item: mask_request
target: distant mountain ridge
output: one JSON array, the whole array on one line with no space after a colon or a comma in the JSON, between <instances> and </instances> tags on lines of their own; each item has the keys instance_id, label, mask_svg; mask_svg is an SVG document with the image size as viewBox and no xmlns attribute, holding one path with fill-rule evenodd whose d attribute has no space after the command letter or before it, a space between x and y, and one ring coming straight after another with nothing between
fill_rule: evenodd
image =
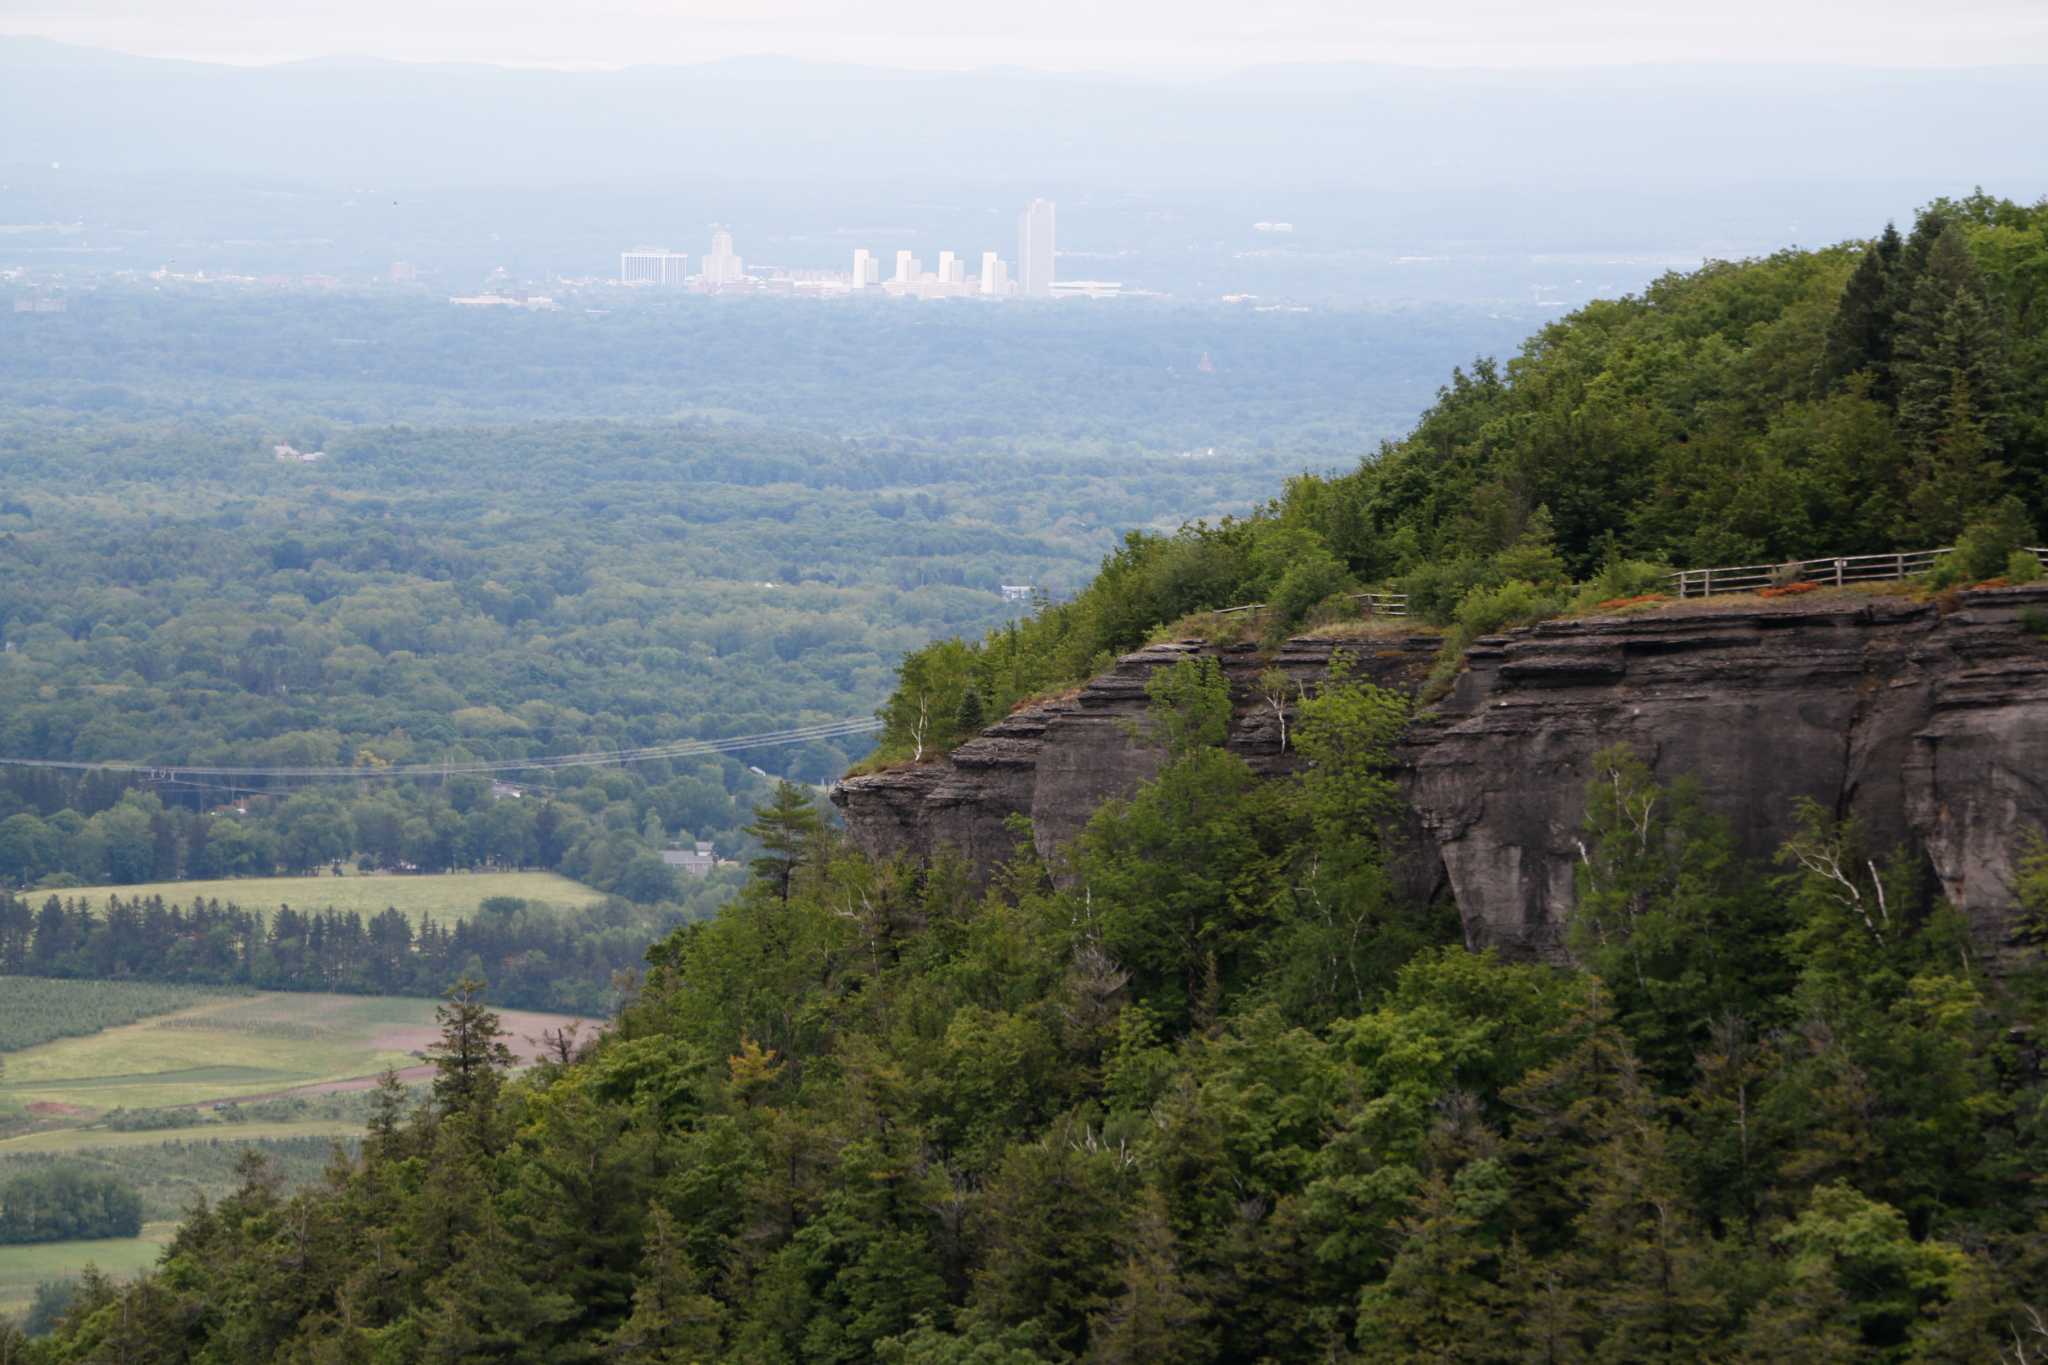
<instances>
[{"instance_id":1,"label":"distant mountain ridge","mask_svg":"<svg viewBox=\"0 0 2048 1365\"><path fill-rule=\"evenodd\" d=\"M1587 184L1742 178L2038 177L2048 160L2032 130L2048 124L2048 67L1914 71L1799 67L1646 67L1507 71L1351 65L1256 68L1222 78L1170 81L1020 71L916 72L765 57L589 73L337 57L250 68L141 57L16 36L0 39L0 118L10 130L8 160L108 169L268 172L313 177L454 177L479 183L584 182L665 175L1010 182L1097 187L1138 185L1347 186L1567 180ZM1965 145L1973 162L1958 168L1953 151Z\"/></svg>"}]
</instances>

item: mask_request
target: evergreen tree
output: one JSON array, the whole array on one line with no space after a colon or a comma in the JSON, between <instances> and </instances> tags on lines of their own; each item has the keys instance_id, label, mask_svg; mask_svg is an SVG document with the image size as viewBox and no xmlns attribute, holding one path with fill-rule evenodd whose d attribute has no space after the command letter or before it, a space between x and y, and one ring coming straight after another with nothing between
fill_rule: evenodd
<instances>
[{"instance_id":1,"label":"evergreen tree","mask_svg":"<svg viewBox=\"0 0 2048 1365\"><path fill-rule=\"evenodd\" d=\"M956 734L962 738L973 738L984 726L985 705L982 695L977 687L970 685L962 690L959 706L954 717L954 727Z\"/></svg>"},{"instance_id":2,"label":"evergreen tree","mask_svg":"<svg viewBox=\"0 0 2048 1365\"><path fill-rule=\"evenodd\" d=\"M1412 1214L1400 1226L1406 1237L1384 1280L1361 1294L1356 1335L1367 1360L1437 1360L1506 1358L1508 1344L1501 1340L1502 1317L1499 1290L1486 1274L1495 1257L1479 1235L1480 1220L1464 1209L1451 1184L1438 1174L1426 1180Z\"/></svg>"},{"instance_id":3,"label":"evergreen tree","mask_svg":"<svg viewBox=\"0 0 2048 1365\"><path fill-rule=\"evenodd\" d=\"M1086 1359L1097 1365L1179 1365L1208 1358L1201 1328L1202 1309L1184 1284L1164 1201L1155 1190L1140 1195L1129 1235L1120 1296L1095 1323Z\"/></svg>"},{"instance_id":4,"label":"evergreen tree","mask_svg":"<svg viewBox=\"0 0 2048 1365\"><path fill-rule=\"evenodd\" d=\"M504 1035L499 1016L481 1001L486 982L465 975L445 993L445 1003L436 1007L436 1018L441 1028L441 1038L427 1048L437 1072L433 1084L433 1098L440 1115L465 1115L481 1129L487 1125L505 1074L515 1062L511 1050L501 1041Z\"/></svg>"},{"instance_id":5,"label":"evergreen tree","mask_svg":"<svg viewBox=\"0 0 2048 1365\"><path fill-rule=\"evenodd\" d=\"M756 808L755 819L745 829L762 847L763 853L749 864L755 875L770 886L785 905L790 899L797 869L814 856L814 846L823 831L823 820L808 789L785 780L778 782L774 795L766 806Z\"/></svg>"},{"instance_id":6,"label":"evergreen tree","mask_svg":"<svg viewBox=\"0 0 2048 1365\"><path fill-rule=\"evenodd\" d=\"M631 1315L611 1336L605 1356L624 1365L682 1365L719 1359L723 1307L705 1290L700 1276L690 1263L673 1217L658 1205L648 1209L648 1233L641 1268L635 1280Z\"/></svg>"},{"instance_id":7,"label":"evergreen tree","mask_svg":"<svg viewBox=\"0 0 2048 1365\"><path fill-rule=\"evenodd\" d=\"M1960 424L1976 424L1995 451L2004 434L2008 358L2004 326L1961 229L1951 225L1932 241L1897 324L1893 369L1901 431L1915 450L1931 451L1942 434L1958 432Z\"/></svg>"},{"instance_id":8,"label":"evergreen tree","mask_svg":"<svg viewBox=\"0 0 2048 1365\"><path fill-rule=\"evenodd\" d=\"M1888 399L1893 326L1891 270L1902 246L1895 228L1888 224L1885 239L1867 249L1848 281L1827 334L1818 377L1822 390L1836 388L1852 374L1865 371L1872 376L1870 395L1881 400Z\"/></svg>"},{"instance_id":9,"label":"evergreen tree","mask_svg":"<svg viewBox=\"0 0 2048 1365\"><path fill-rule=\"evenodd\" d=\"M574 1316L575 1306L569 1294L538 1286L524 1268L519 1247L486 1205L479 1231L462 1238L456 1261L434 1286L420 1316L421 1344L418 1359L426 1365L464 1365L485 1360L517 1365L549 1365L564 1358L557 1342L556 1329Z\"/></svg>"}]
</instances>

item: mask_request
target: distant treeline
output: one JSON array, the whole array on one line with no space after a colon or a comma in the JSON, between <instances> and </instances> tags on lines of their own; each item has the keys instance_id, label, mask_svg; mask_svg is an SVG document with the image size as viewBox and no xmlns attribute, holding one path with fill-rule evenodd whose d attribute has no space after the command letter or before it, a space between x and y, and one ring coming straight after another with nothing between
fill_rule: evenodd
<instances>
[{"instance_id":1,"label":"distant treeline","mask_svg":"<svg viewBox=\"0 0 2048 1365\"><path fill-rule=\"evenodd\" d=\"M234 986L277 990L435 996L461 975L489 976L492 1000L512 1007L578 1013L607 1013L617 1004L615 976L641 966L647 944L689 920L678 906L645 907L616 899L568 912L513 898L488 898L473 917L450 924L423 915L418 927L394 908L366 918L353 911L252 910L212 900L177 906L158 897L110 900L105 911L51 894L40 906L0 892L0 974Z\"/></svg>"},{"instance_id":2,"label":"distant treeline","mask_svg":"<svg viewBox=\"0 0 2048 1365\"><path fill-rule=\"evenodd\" d=\"M142 1226L142 1199L134 1188L111 1176L83 1171L69 1166L60 1166L19 1175L0 1185L0 1245L137 1236Z\"/></svg>"},{"instance_id":3,"label":"distant treeline","mask_svg":"<svg viewBox=\"0 0 2048 1365\"><path fill-rule=\"evenodd\" d=\"M640 903L677 900L690 891L657 852L672 839L705 839L729 856L744 848L742 805L721 779L728 776L741 795L756 788L753 776L706 761L695 771L664 774L607 770L573 774L552 796L538 789L494 799L490 782L475 776L367 791L327 789L240 796L236 805L202 812L129 785L131 775L98 773L69 779L47 770L15 770L0 778L0 885L62 890L73 886L309 873L351 860L364 867L439 873L453 870L545 868Z\"/></svg>"}]
</instances>

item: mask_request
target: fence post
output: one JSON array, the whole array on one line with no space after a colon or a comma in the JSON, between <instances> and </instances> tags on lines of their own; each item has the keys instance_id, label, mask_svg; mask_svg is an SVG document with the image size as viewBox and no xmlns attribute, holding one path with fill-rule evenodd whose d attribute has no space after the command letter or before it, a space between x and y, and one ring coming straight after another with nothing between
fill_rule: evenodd
<instances>
[{"instance_id":1,"label":"fence post","mask_svg":"<svg viewBox=\"0 0 2048 1365\"><path fill-rule=\"evenodd\" d=\"M1841 557L1834 560L1835 586L1839 588L1843 586L1845 562Z\"/></svg>"},{"instance_id":2,"label":"fence post","mask_svg":"<svg viewBox=\"0 0 2048 1365\"><path fill-rule=\"evenodd\" d=\"M1905 569L1905 554L1901 552L1895 555L1895 572L1894 577L1901 580L1906 576Z\"/></svg>"}]
</instances>

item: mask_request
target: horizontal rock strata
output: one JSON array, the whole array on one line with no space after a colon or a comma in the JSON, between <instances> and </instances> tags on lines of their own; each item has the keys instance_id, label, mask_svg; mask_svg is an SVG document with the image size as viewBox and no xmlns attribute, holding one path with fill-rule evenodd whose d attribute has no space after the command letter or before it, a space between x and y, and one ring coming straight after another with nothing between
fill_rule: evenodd
<instances>
[{"instance_id":1,"label":"horizontal rock strata","mask_svg":"<svg viewBox=\"0 0 2048 1365\"><path fill-rule=\"evenodd\" d=\"M1923 855L1940 891L1966 914L1982 950L1996 956L2015 930L2015 860L2030 836L2048 828L2048 644L2021 627L2023 613L2048 614L2048 586L1966 592L1944 606L1882 597L1692 608L1554 622L1475 642L1452 694L1419 714L1398 750L1411 821L1395 835L1397 876L1411 896L1449 890L1471 943L1526 957L1561 959L1592 755L1618 741L1635 746L1662 782L1691 777L1749 857L1768 860L1787 833L1800 797L1859 820L1881 848L1903 845ZM1193 652L1217 653L1238 699L1228 744L1267 776L1290 770L1273 714L1256 698L1255 675L1274 661L1305 683L1325 676L1334 645L1355 658L1354 674L1411 691L1428 670L1437 641L1420 636L1362 641L1290 640L1276 660L1187 640L1135 652L1069 699L1023 709L942 761L846 781L835 793L856 842L876 854L929 856L950 847L985 874L1016 845L1009 817L1028 816L1039 853L1055 856L1103 801L1127 795L1157 771L1162 755L1145 733L1145 683L1154 669Z\"/></svg>"}]
</instances>

